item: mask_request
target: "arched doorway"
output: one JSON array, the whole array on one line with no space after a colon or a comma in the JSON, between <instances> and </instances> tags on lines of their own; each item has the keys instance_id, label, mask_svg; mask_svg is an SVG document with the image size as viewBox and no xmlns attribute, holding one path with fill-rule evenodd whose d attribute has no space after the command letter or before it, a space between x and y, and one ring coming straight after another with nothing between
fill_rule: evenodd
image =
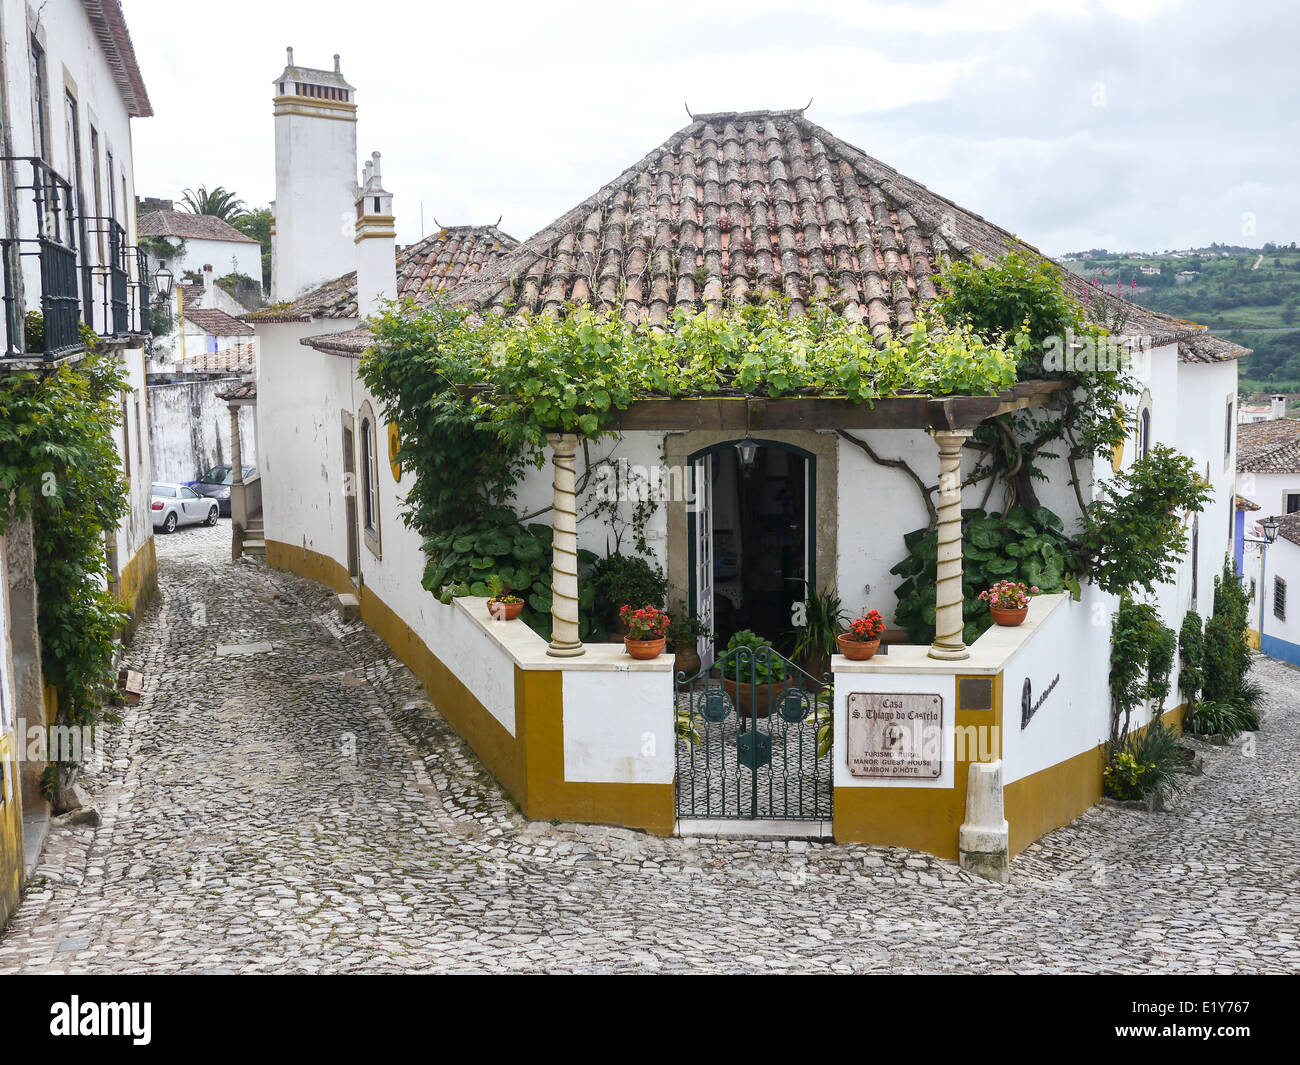
<instances>
[{"instance_id":1,"label":"arched doorway","mask_svg":"<svg viewBox=\"0 0 1300 1065\"><path fill-rule=\"evenodd\" d=\"M700 655L707 665L736 631L749 629L772 641L783 653L790 651L793 605L804 600L806 586L816 587L816 455L788 442L747 437L713 444L687 456L693 482L692 502L687 508L689 563L689 607L714 632L714 639L701 641Z\"/></svg>"}]
</instances>

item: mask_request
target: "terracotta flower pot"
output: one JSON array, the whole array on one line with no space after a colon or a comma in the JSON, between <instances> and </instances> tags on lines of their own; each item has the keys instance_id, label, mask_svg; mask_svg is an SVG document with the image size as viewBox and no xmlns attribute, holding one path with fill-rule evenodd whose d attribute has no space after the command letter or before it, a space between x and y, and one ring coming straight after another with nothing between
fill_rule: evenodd
<instances>
[{"instance_id":1,"label":"terracotta flower pot","mask_svg":"<svg viewBox=\"0 0 1300 1065\"><path fill-rule=\"evenodd\" d=\"M1027 618L1028 606L1017 608L1006 608L990 605L990 612L996 624L1003 626L1012 627L1020 625Z\"/></svg>"},{"instance_id":2,"label":"terracotta flower pot","mask_svg":"<svg viewBox=\"0 0 1300 1065\"><path fill-rule=\"evenodd\" d=\"M755 685L724 678L723 686L731 700L741 724L741 730L744 731L745 723L752 715L761 718L768 718L779 701L780 694L788 687L788 682L784 681Z\"/></svg>"},{"instance_id":3,"label":"terracotta flower pot","mask_svg":"<svg viewBox=\"0 0 1300 1065\"><path fill-rule=\"evenodd\" d=\"M693 676L700 671L702 663L699 654L693 646L675 650L675 668L677 672L683 672L689 677Z\"/></svg>"},{"instance_id":4,"label":"terracotta flower pot","mask_svg":"<svg viewBox=\"0 0 1300 1065\"><path fill-rule=\"evenodd\" d=\"M624 643L628 653L632 658L640 660L650 660L659 656L663 651L666 644L666 637L661 636L655 639L647 640L635 640L629 637L624 637Z\"/></svg>"},{"instance_id":5,"label":"terracotta flower pot","mask_svg":"<svg viewBox=\"0 0 1300 1065\"><path fill-rule=\"evenodd\" d=\"M522 601L511 603L507 602L503 603L496 600L489 600L488 607L491 616L496 620L516 620L520 615L524 605Z\"/></svg>"},{"instance_id":6,"label":"terracotta flower pot","mask_svg":"<svg viewBox=\"0 0 1300 1065\"><path fill-rule=\"evenodd\" d=\"M849 638L847 634L841 634L837 638L841 653L850 660L859 661L867 660L874 656L880 645L880 638L870 641L856 641Z\"/></svg>"}]
</instances>

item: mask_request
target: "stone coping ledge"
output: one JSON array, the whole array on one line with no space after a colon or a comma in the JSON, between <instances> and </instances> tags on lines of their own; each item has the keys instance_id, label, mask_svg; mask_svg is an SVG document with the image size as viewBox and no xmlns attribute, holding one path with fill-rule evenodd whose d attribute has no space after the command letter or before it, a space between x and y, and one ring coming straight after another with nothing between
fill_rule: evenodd
<instances>
[{"instance_id":1,"label":"stone coping ledge","mask_svg":"<svg viewBox=\"0 0 1300 1065\"><path fill-rule=\"evenodd\" d=\"M1004 670L1010 659L1033 639L1035 633L1057 609L1071 598L1067 592L1033 597L1026 620L1019 626L1012 627L993 625L969 647L970 656L962 660L942 660L929 657L929 645L891 644L886 655L878 655L866 661L852 661L841 655L832 655L832 670L838 674L867 674L872 673L969 675L996 674Z\"/></svg>"},{"instance_id":2,"label":"stone coping ledge","mask_svg":"<svg viewBox=\"0 0 1300 1065\"><path fill-rule=\"evenodd\" d=\"M631 659L622 645L593 643L584 644L585 652L582 656L564 658L547 655L548 642L534 632L521 620L502 622L493 619L488 610L486 597L456 597L452 603L495 642L516 664L525 669L577 672L652 672L673 673L676 656L666 652L650 662Z\"/></svg>"}]
</instances>

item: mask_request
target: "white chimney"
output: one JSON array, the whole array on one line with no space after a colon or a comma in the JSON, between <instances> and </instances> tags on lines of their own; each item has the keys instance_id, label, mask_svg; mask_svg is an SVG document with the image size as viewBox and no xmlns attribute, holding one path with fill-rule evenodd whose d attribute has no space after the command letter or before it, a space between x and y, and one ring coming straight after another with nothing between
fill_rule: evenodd
<instances>
[{"instance_id":1,"label":"white chimney","mask_svg":"<svg viewBox=\"0 0 1300 1065\"><path fill-rule=\"evenodd\" d=\"M376 313L383 304L396 299L397 289L395 261L396 251L392 195L383 188L380 164L380 153L375 151L364 167L362 185L356 205L355 240L356 250L358 317L364 319Z\"/></svg>"},{"instance_id":2,"label":"white chimney","mask_svg":"<svg viewBox=\"0 0 1300 1065\"><path fill-rule=\"evenodd\" d=\"M343 77L337 54L331 67L321 69L297 65L291 48L286 50L287 65L272 84L275 139L276 180L272 222L272 300L287 300L353 269L354 250L350 241L354 206L357 200L356 91Z\"/></svg>"},{"instance_id":3,"label":"white chimney","mask_svg":"<svg viewBox=\"0 0 1300 1065\"><path fill-rule=\"evenodd\" d=\"M1287 400L1285 395L1279 394L1275 394L1270 397L1271 403L1271 419L1281 419L1286 417Z\"/></svg>"},{"instance_id":4,"label":"white chimney","mask_svg":"<svg viewBox=\"0 0 1300 1065\"><path fill-rule=\"evenodd\" d=\"M205 297L211 294L214 283L214 276L212 264L205 264L203 267L203 284Z\"/></svg>"}]
</instances>

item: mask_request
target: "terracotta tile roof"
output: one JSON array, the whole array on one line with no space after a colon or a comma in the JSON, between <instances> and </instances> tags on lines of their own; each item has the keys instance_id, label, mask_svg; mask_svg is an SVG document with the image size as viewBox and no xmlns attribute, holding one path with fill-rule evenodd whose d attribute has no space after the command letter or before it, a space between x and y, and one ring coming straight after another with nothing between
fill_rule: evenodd
<instances>
[{"instance_id":1,"label":"terracotta tile roof","mask_svg":"<svg viewBox=\"0 0 1300 1065\"><path fill-rule=\"evenodd\" d=\"M119 0L81 0L87 17L104 51L115 82L127 106L128 114L133 117L151 117L153 112L136 58L129 32Z\"/></svg>"},{"instance_id":2,"label":"terracotta tile roof","mask_svg":"<svg viewBox=\"0 0 1300 1065\"><path fill-rule=\"evenodd\" d=\"M1300 473L1300 420L1283 418L1239 424L1237 428L1237 471L1242 472L1267 473Z\"/></svg>"},{"instance_id":3,"label":"terracotta tile roof","mask_svg":"<svg viewBox=\"0 0 1300 1065\"><path fill-rule=\"evenodd\" d=\"M192 307L197 309L200 305L205 290L203 284L184 282L178 285L182 292L183 300L182 305L188 315L189 309Z\"/></svg>"},{"instance_id":4,"label":"terracotta tile roof","mask_svg":"<svg viewBox=\"0 0 1300 1065\"><path fill-rule=\"evenodd\" d=\"M257 395L256 382L252 377L241 381L232 388L217 393L217 398L227 401L250 400L255 400Z\"/></svg>"},{"instance_id":5,"label":"terracotta tile roof","mask_svg":"<svg viewBox=\"0 0 1300 1065\"><path fill-rule=\"evenodd\" d=\"M1202 333L1179 341L1178 347L1179 361L1190 363L1213 363L1236 360L1250 354L1252 350L1207 333Z\"/></svg>"},{"instance_id":6,"label":"terracotta tile roof","mask_svg":"<svg viewBox=\"0 0 1300 1065\"><path fill-rule=\"evenodd\" d=\"M425 304L437 293L453 288L518 246L518 241L493 225L447 227L397 252L397 281L399 298L414 298L417 303ZM357 316L356 271L330 281L286 305L281 305L250 317L348 318Z\"/></svg>"},{"instance_id":7,"label":"terracotta tile roof","mask_svg":"<svg viewBox=\"0 0 1300 1065\"><path fill-rule=\"evenodd\" d=\"M448 299L505 312L551 312L569 304L587 304L640 321L665 323L675 307L703 309L785 295L798 313L813 299L829 300L851 319L862 321L879 341L890 330L908 333L919 309L937 296L932 276L943 258L993 260L1016 248L1042 255L1002 229L906 177L808 120L800 110L702 115L598 191L452 293ZM1163 344L1204 332L1204 326L1155 313L1104 291L1066 270L1062 282L1074 296L1128 315L1124 330Z\"/></svg>"},{"instance_id":8,"label":"terracotta tile roof","mask_svg":"<svg viewBox=\"0 0 1300 1065\"><path fill-rule=\"evenodd\" d=\"M1235 495L1235 509L1241 511L1257 511L1261 509L1260 505L1249 499L1239 494Z\"/></svg>"},{"instance_id":9,"label":"terracotta tile roof","mask_svg":"<svg viewBox=\"0 0 1300 1065\"><path fill-rule=\"evenodd\" d=\"M223 349L216 352L206 353L186 359L178 366L182 373L227 373L250 374L256 372L256 360L254 352L250 346L241 345L236 347Z\"/></svg>"},{"instance_id":10,"label":"terracotta tile roof","mask_svg":"<svg viewBox=\"0 0 1300 1065\"><path fill-rule=\"evenodd\" d=\"M197 214L184 211L168 211L160 210L143 215L137 221L137 232L139 236L160 236L170 238L195 239L258 244L255 239L246 235L216 216Z\"/></svg>"},{"instance_id":11,"label":"terracotta tile roof","mask_svg":"<svg viewBox=\"0 0 1300 1065\"><path fill-rule=\"evenodd\" d=\"M255 332L250 325L218 309L196 307L185 311L186 321L195 325L214 336L252 336Z\"/></svg>"},{"instance_id":12,"label":"terracotta tile roof","mask_svg":"<svg viewBox=\"0 0 1300 1065\"><path fill-rule=\"evenodd\" d=\"M1293 544L1300 546L1300 512L1284 515L1277 515L1276 519L1279 524L1279 536Z\"/></svg>"}]
</instances>

